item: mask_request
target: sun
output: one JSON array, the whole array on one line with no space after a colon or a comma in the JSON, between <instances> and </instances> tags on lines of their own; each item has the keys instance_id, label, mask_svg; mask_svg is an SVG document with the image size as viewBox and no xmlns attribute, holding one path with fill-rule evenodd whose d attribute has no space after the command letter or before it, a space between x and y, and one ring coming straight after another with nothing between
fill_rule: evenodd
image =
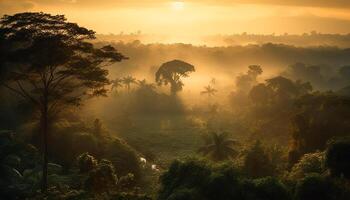
<instances>
[{"instance_id":1,"label":"sun","mask_svg":"<svg viewBox=\"0 0 350 200\"><path fill-rule=\"evenodd\" d=\"M175 1L171 2L171 5L174 10L183 10L185 5L186 4L182 1Z\"/></svg>"}]
</instances>

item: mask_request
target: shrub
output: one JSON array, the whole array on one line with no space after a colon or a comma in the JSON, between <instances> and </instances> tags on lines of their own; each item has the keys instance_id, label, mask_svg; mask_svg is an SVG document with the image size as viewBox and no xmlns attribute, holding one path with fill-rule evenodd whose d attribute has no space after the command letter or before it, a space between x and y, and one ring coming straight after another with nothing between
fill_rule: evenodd
<instances>
[{"instance_id":1,"label":"shrub","mask_svg":"<svg viewBox=\"0 0 350 200\"><path fill-rule=\"evenodd\" d=\"M92 156L88 153L87 152L82 154L77 158L78 165L80 172L81 173L85 173L89 172L95 168L97 164L97 160Z\"/></svg>"},{"instance_id":2,"label":"shrub","mask_svg":"<svg viewBox=\"0 0 350 200\"><path fill-rule=\"evenodd\" d=\"M207 162L196 160L190 160L185 162L175 161L170 166L168 171L163 174L160 178L161 186L159 193L159 200L163 200L170 199L179 199L180 197L183 199L187 199L191 196L197 196L201 194L199 190L205 186L211 173L211 169Z\"/></svg>"},{"instance_id":3,"label":"shrub","mask_svg":"<svg viewBox=\"0 0 350 200\"><path fill-rule=\"evenodd\" d=\"M122 176L126 175L130 173L134 174L135 178L136 181L140 179L141 175L141 169L139 160L139 156L138 156L136 151L128 145L128 144L121 140L116 138L111 138L112 141L109 141L106 145L106 151L104 155L104 157L111 161L115 167L118 172L118 175Z\"/></svg>"},{"instance_id":4,"label":"shrub","mask_svg":"<svg viewBox=\"0 0 350 200\"><path fill-rule=\"evenodd\" d=\"M88 178L86 181L86 185L87 189L93 192L99 193L108 192L116 186L117 182L117 176L113 165L110 161L106 160L102 160L98 163L97 167L89 172Z\"/></svg>"},{"instance_id":5,"label":"shrub","mask_svg":"<svg viewBox=\"0 0 350 200\"><path fill-rule=\"evenodd\" d=\"M315 153L311 153L303 155L303 157L293 166L289 175L291 179L297 179L304 178L307 174L314 173L322 174L325 170L324 164L325 160L325 153L323 152L317 152Z\"/></svg>"},{"instance_id":6,"label":"shrub","mask_svg":"<svg viewBox=\"0 0 350 200\"><path fill-rule=\"evenodd\" d=\"M172 199L177 200L206 199L210 200L223 199L241 199L240 183L239 179L240 175L237 170L230 165L225 164L221 165L214 165L204 160L191 159L183 162L177 161L172 163L168 171L163 174L160 179L161 181L161 188L159 192L159 200L167 200Z\"/></svg>"},{"instance_id":7,"label":"shrub","mask_svg":"<svg viewBox=\"0 0 350 200\"><path fill-rule=\"evenodd\" d=\"M123 191L131 189L135 184L135 178L133 174L130 173L126 175L119 178L118 183L118 187Z\"/></svg>"}]
</instances>

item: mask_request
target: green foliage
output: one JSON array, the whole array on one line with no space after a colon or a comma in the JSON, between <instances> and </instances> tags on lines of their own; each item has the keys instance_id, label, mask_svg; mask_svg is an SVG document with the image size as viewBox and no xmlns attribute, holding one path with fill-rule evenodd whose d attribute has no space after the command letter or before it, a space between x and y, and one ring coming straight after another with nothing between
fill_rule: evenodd
<instances>
[{"instance_id":1,"label":"green foliage","mask_svg":"<svg viewBox=\"0 0 350 200\"><path fill-rule=\"evenodd\" d=\"M274 175L276 166L273 165L269 156L263 147L260 141L256 141L252 148L248 151L246 156L244 160L244 164L243 168L246 174L250 177L254 178L258 178L268 176L272 176Z\"/></svg>"},{"instance_id":2,"label":"green foliage","mask_svg":"<svg viewBox=\"0 0 350 200\"><path fill-rule=\"evenodd\" d=\"M238 152L234 149L234 145L237 145L237 141L232 140L228 138L229 136L227 132L220 133L212 132L205 138L206 145L202 147L199 150L199 152L211 158L212 160L217 161L221 161L229 159L234 157L237 156Z\"/></svg>"},{"instance_id":3,"label":"green foliage","mask_svg":"<svg viewBox=\"0 0 350 200\"><path fill-rule=\"evenodd\" d=\"M326 165L330 170L331 174L334 176L342 177L343 176L348 179L350 179L350 140L348 139L341 139L331 142L331 143L327 149L326 154Z\"/></svg>"},{"instance_id":4,"label":"green foliage","mask_svg":"<svg viewBox=\"0 0 350 200\"><path fill-rule=\"evenodd\" d=\"M99 162L95 169L94 169L89 172L88 179L87 179L85 184L87 189L96 193L110 192L113 188L115 188L117 184L117 177L114 166L113 165L110 161L104 159Z\"/></svg>"},{"instance_id":5,"label":"green foliage","mask_svg":"<svg viewBox=\"0 0 350 200\"><path fill-rule=\"evenodd\" d=\"M160 180L161 184L161 188L158 194L159 195L158 200L165 200L169 198L174 199L178 199L182 198L187 199L191 199L193 196L196 200L200 197L204 198L201 190L205 185L211 173L211 169L207 162L195 160L191 160L187 162L174 161L169 168L169 170L161 176Z\"/></svg>"},{"instance_id":6,"label":"green foliage","mask_svg":"<svg viewBox=\"0 0 350 200\"><path fill-rule=\"evenodd\" d=\"M316 152L314 153L304 154L299 161L293 166L289 175L291 178L295 179L299 179L303 178L307 175L312 173L323 174L326 170L324 164L325 166L325 153L323 152Z\"/></svg>"},{"instance_id":7,"label":"green foliage","mask_svg":"<svg viewBox=\"0 0 350 200\"><path fill-rule=\"evenodd\" d=\"M23 104L30 112L32 119L40 121L32 139L38 141L33 143L44 152L44 163L38 156L37 149L20 140L12 133L0 134L0 199L52 199L57 200L92 199L147 200L151 198L140 194L139 186L143 192L160 187L158 200L273 200L334 199L349 200L349 158L350 146L347 140L336 141L330 144L325 154L319 151L324 151L329 140L335 137L348 135L350 114L349 98L332 93L311 92L313 88L310 83L296 80L296 76L320 85L329 80L322 76L321 66L310 66L300 63L290 66L287 72L258 84L258 77L263 71L259 65L250 65L247 72L236 77L236 91L230 95L235 108L234 112L219 104L213 104L208 110L187 108L176 94L183 89L184 84L181 79L195 70L194 66L180 60L174 60L161 65L155 75L158 86L170 85L171 96L159 92L153 83L142 80L138 81L131 75L109 82L106 65L126 59L111 46L89 43L96 37L94 32L76 24L67 22L64 16L41 13L21 13L10 16L6 14L0 21L0 84L26 100ZM142 58L142 66L150 66L171 56L160 55L158 51L171 51L173 47L205 53L206 57L222 58L210 63L222 62L226 65L241 55L245 57L253 51L257 61L261 55L270 59L271 52L288 52L288 57L278 57L284 61L290 56L305 59L303 53L317 57L320 51L322 55L316 62L326 61L325 54L330 53L333 61L339 63L347 52L331 49L302 49L270 44L260 46L240 47L233 57L226 53L237 47L223 48L196 47L189 45L144 45L139 42L128 44L120 43L114 44ZM123 140L108 134L98 118L90 125L86 125L69 112L66 106L79 106L85 98L93 96L105 96L110 82L115 91L125 85L127 93L114 98L109 105L103 105L104 109L113 111L113 118L121 116L121 120L112 121L113 125L132 147ZM175 157L180 158L194 153L199 146L200 132L206 127L212 128L223 124L231 130L237 130L237 138L269 141L270 145L279 140L281 146L265 147L258 141L248 150L246 155L232 161L237 153L234 142L224 133L212 133L200 151L213 161L193 159L173 162L168 169L168 164ZM342 66L335 78L330 80L335 85L349 84L350 66ZM291 150L289 156L292 166L290 173L286 171L284 146L288 143L290 117L293 124ZM42 179L45 186L46 175L52 187L45 193L37 194ZM218 91L210 85L200 94L207 94L209 99ZM140 156L147 158L147 164L140 168ZM18 101L14 98L9 98L4 101L1 94L0 108L5 101ZM155 52L159 55L156 59L144 59ZM156 182L158 175L167 169L160 178L160 186ZM278 179L281 174L289 174L286 179ZM1 115L6 119L10 107ZM42 138L48 148L39 145ZM153 164L161 170L150 170ZM235 168L237 164L243 164L242 168ZM138 62L132 61L126 65L133 65ZM49 170L40 172L46 165ZM10 118L17 119L17 115L12 114ZM332 176L327 177L328 169ZM19 119L13 126L21 123Z\"/></svg>"},{"instance_id":8,"label":"green foliage","mask_svg":"<svg viewBox=\"0 0 350 200\"><path fill-rule=\"evenodd\" d=\"M118 186L121 191L125 191L129 190L133 188L134 185L135 187L135 177L132 173L128 173L128 174L119 178L118 182Z\"/></svg>"},{"instance_id":9,"label":"green foliage","mask_svg":"<svg viewBox=\"0 0 350 200\"><path fill-rule=\"evenodd\" d=\"M92 156L88 153L87 152L82 154L77 158L78 165L80 172L81 173L85 173L89 172L94 169L97 165L97 160Z\"/></svg>"},{"instance_id":10,"label":"green foliage","mask_svg":"<svg viewBox=\"0 0 350 200\"><path fill-rule=\"evenodd\" d=\"M104 157L111 161L115 167L117 172L119 176L123 176L128 174L131 173L134 175L136 180L138 180L141 176L141 169L139 161L139 158L135 150L133 149L127 144L123 141L119 139L113 138L111 138L109 142L106 146Z\"/></svg>"},{"instance_id":11,"label":"green foliage","mask_svg":"<svg viewBox=\"0 0 350 200\"><path fill-rule=\"evenodd\" d=\"M161 188L159 192L159 200L167 199L194 200L202 199L209 200L214 200L218 199L223 200L235 199L248 200L278 200L282 199L286 200L291 199L287 187L277 179L269 177L255 180L247 179L236 169L232 167L232 163L227 163L219 165L212 165L203 160L192 160L194 159L183 162L176 161L171 165L168 171L161 176Z\"/></svg>"}]
</instances>

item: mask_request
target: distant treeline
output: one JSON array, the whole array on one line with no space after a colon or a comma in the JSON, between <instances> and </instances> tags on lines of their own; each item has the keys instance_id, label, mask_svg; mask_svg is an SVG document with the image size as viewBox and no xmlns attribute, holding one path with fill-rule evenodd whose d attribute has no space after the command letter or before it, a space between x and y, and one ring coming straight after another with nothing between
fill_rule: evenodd
<instances>
[{"instance_id":1,"label":"distant treeline","mask_svg":"<svg viewBox=\"0 0 350 200\"><path fill-rule=\"evenodd\" d=\"M322 69L328 69L324 72L327 77L337 73L340 68L350 63L350 49L345 49L333 47L297 47L289 45L275 44L269 43L261 45L234 46L228 47L216 47L196 46L188 44L144 44L139 41L129 42L130 43L119 42L111 44L123 54L130 56L130 59L124 62L122 67L120 67L118 73L124 75L142 73L143 77L148 75L152 77L160 63L176 58L194 64L197 68L198 73L205 74L210 74L214 73L218 76L232 77L244 71L246 67L252 64L256 64L260 65L265 69L266 75L280 73L284 71L291 65L298 63L304 63L309 66L314 65L323 66ZM101 45L106 43L101 41Z\"/></svg>"},{"instance_id":2,"label":"distant treeline","mask_svg":"<svg viewBox=\"0 0 350 200\"><path fill-rule=\"evenodd\" d=\"M328 34L318 33L312 30L312 32L299 35L286 33L282 35L278 35L272 34L268 35L250 34L245 33L232 35L224 36L223 37L224 42L228 45L237 45L251 43L255 44L274 43L299 46L337 46L343 48L350 47L350 34Z\"/></svg>"},{"instance_id":3,"label":"distant treeline","mask_svg":"<svg viewBox=\"0 0 350 200\"><path fill-rule=\"evenodd\" d=\"M102 34L96 36L101 40L130 42L134 40L139 40L145 43L172 43L176 42L181 43L189 43L197 45L218 46L231 46L253 44L260 44L271 43L291 45L302 47L319 46L336 46L341 48L345 48L350 47L350 34L332 34L320 33L313 31L309 33L297 34L289 34L287 33L279 35L275 34L251 34L247 33L227 35L220 35L200 36L196 37L192 36L184 37L179 37L183 40L175 41L171 40L171 38L164 35L160 35L144 34L140 31L133 33L124 33L104 35Z\"/></svg>"}]
</instances>

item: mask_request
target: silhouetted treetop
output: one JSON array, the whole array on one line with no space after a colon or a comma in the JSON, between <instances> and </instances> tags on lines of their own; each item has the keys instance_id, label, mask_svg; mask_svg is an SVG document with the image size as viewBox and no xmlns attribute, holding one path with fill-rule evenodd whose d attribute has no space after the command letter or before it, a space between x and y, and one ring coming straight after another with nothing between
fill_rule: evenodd
<instances>
[{"instance_id":1,"label":"silhouetted treetop","mask_svg":"<svg viewBox=\"0 0 350 200\"><path fill-rule=\"evenodd\" d=\"M95 39L95 32L86 28L82 27L75 23L68 22L64 15L53 15L40 12L27 12L23 13L19 13L14 15L4 15L2 19L2 28L9 32L15 39L22 39L23 41L27 41L33 39L33 37L48 36L52 35L56 36L60 35L62 37L80 39ZM18 34L14 34L15 31Z\"/></svg>"},{"instance_id":2,"label":"silhouetted treetop","mask_svg":"<svg viewBox=\"0 0 350 200\"><path fill-rule=\"evenodd\" d=\"M74 23L68 23L63 15L58 15L54 16L42 13L22 13L11 16L5 15L1 20L1 29L4 34L4 40L8 41L11 45L10 53L6 60L14 65L7 67L7 79L14 81L24 81L28 79L31 84L39 80L42 75L47 74L47 88L58 90L57 85L69 78L71 87L89 88L95 90L89 94L96 95L105 94L106 90L102 87L110 82L107 78L108 71L99 66L120 61L127 58L119 53L111 46L107 46L100 48L96 48L86 40L95 38L94 32L85 28L81 27ZM36 90L40 89L40 85L36 85ZM65 90L66 94L73 91ZM73 76L75 80L72 80Z\"/></svg>"},{"instance_id":3,"label":"silhouetted treetop","mask_svg":"<svg viewBox=\"0 0 350 200\"><path fill-rule=\"evenodd\" d=\"M183 84L181 80L179 79L182 77L188 77L189 73L194 72L195 70L194 66L190 64L180 60L174 60L162 64L156 73L156 82L160 85L166 85L170 84L171 86L171 92L174 96L177 92L182 90Z\"/></svg>"}]
</instances>

